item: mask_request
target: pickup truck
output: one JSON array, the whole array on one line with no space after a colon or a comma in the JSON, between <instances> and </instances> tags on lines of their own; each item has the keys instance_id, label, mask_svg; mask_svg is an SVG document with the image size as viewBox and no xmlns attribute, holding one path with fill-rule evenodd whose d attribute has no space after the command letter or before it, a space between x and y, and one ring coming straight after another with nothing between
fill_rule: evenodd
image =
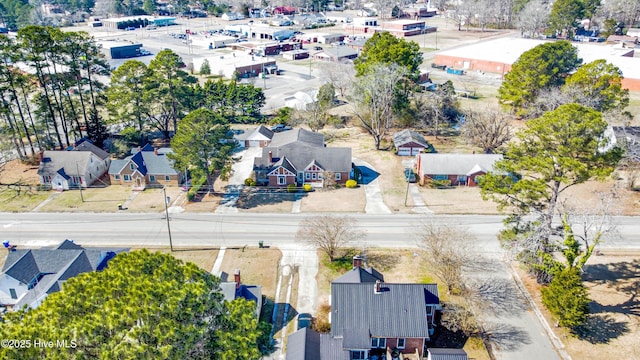
<instances>
[{"instance_id":1,"label":"pickup truck","mask_svg":"<svg viewBox=\"0 0 640 360\"><path fill-rule=\"evenodd\" d=\"M283 124L278 124L274 126L272 126L270 130L274 132L280 132L287 131L292 129L291 127Z\"/></svg>"}]
</instances>

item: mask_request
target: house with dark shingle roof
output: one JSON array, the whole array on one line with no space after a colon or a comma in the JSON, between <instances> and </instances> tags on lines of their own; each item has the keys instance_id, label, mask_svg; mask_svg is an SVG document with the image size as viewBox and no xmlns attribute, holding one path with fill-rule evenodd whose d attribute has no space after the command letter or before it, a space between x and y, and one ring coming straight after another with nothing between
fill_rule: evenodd
<instances>
[{"instance_id":1,"label":"house with dark shingle roof","mask_svg":"<svg viewBox=\"0 0 640 360\"><path fill-rule=\"evenodd\" d=\"M434 331L435 312L441 309L437 284L429 284L385 283L382 275L373 269L362 267L362 258L354 257L353 269L331 282L331 334L320 334L320 360L351 359L391 358L391 352L395 350L401 354L417 354L422 358L424 346ZM303 341L312 341L306 336L301 336L299 331L289 336L288 348L297 349L295 354L300 354L299 349L315 348L314 344L299 344ZM287 360L301 360L305 358L298 356L289 357L287 349Z\"/></svg>"},{"instance_id":2,"label":"house with dark shingle roof","mask_svg":"<svg viewBox=\"0 0 640 360\"><path fill-rule=\"evenodd\" d=\"M286 186L290 184L302 185L309 184L313 186L322 187L328 182L335 184L343 184L349 179L353 165L352 164L351 148L332 148L324 146L324 135L303 129L296 129L280 133L275 133L269 146L262 149L262 155L254 159L254 171L257 184L273 186Z\"/></svg>"},{"instance_id":3,"label":"house with dark shingle roof","mask_svg":"<svg viewBox=\"0 0 640 360\"><path fill-rule=\"evenodd\" d=\"M420 133L409 129L407 129L394 133L393 140L397 155L402 156L412 156L421 153L431 153L435 152L434 147L429 143L425 139Z\"/></svg>"},{"instance_id":4,"label":"house with dark shingle roof","mask_svg":"<svg viewBox=\"0 0 640 360\"><path fill-rule=\"evenodd\" d=\"M71 188L86 187L90 186L98 180L106 173L109 168L111 160L108 153L94 145L87 140L85 140L66 150L58 151L45 151L41 153L40 164L37 172L40 180L40 184L49 185L55 190L68 190Z\"/></svg>"},{"instance_id":5,"label":"house with dark shingle roof","mask_svg":"<svg viewBox=\"0 0 640 360\"><path fill-rule=\"evenodd\" d=\"M238 298L243 298L256 303L256 308L255 312L256 318L259 318L262 306L262 289L260 285L251 285L243 284L241 280L241 274L239 269L237 269L234 274L234 281L224 281L219 284L222 291L225 301L232 301Z\"/></svg>"},{"instance_id":6,"label":"house with dark shingle roof","mask_svg":"<svg viewBox=\"0 0 640 360\"><path fill-rule=\"evenodd\" d=\"M82 273L94 271L100 271L105 268L109 260L113 258L117 253L129 251L128 249L120 248L84 248L70 240L66 240L54 248L28 249L14 249L9 252L0 278L0 306L19 308L25 307L34 308L40 305L48 295L61 289L65 281Z\"/></svg>"},{"instance_id":7,"label":"house with dark shingle roof","mask_svg":"<svg viewBox=\"0 0 640 360\"><path fill-rule=\"evenodd\" d=\"M132 149L133 154L126 158L121 160L113 160L109 169L109 174L112 185L116 184L132 186L134 190L143 190L147 187L178 186L183 183L184 174L175 170L173 166L174 161L166 156L173 151L169 148L163 148L155 149L152 145L148 144L143 147Z\"/></svg>"},{"instance_id":8,"label":"house with dark shingle roof","mask_svg":"<svg viewBox=\"0 0 640 360\"><path fill-rule=\"evenodd\" d=\"M418 177L418 182L422 185L426 185L434 181L448 181L451 186L477 186L480 177L493 170L495 162L503 159L503 156L498 154L465 154L423 153L416 156L416 173Z\"/></svg>"}]
</instances>

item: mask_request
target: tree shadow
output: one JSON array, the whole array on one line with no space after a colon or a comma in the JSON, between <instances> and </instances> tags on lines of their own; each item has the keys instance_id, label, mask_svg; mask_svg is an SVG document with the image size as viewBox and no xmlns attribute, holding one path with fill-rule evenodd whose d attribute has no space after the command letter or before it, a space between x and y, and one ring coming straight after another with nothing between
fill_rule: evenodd
<instances>
[{"instance_id":1,"label":"tree shadow","mask_svg":"<svg viewBox=\"0 0 640 360\"><path fill-rule=\"evenodd\" d=\"M485 279L477 279L469 284L471 298L476 306L478 306L482 312L489 316L496 317L507 316L521 313L530 310L527 301L511 279L495 278L487 278Z\"/></svg>"},{"instance_id":2,"label":"tree shadow","mask_svg":"<svg viewBox=\"0 0 640 360\"><path fill-rule=\"evenodd\" d=\"M593 344L607 344L612 340L624 335L629 332L629 328L627 322L618 322L610 316L605 314L591 314L588 318L586 322L582 325L573 329L573 333L577 335L579 339L587 341Z\"/></svg>"},{"instance_id":3,"label":"tree shadow","mask_svg":"<svg viewBox=\"0 0 640 360\"><path fill-rule=\"evenodd\" d=\"M400 256L390 253L367 253L367 265L375 268L380 271L386 271L391 269L395 267L398 263L400 259Z\"/></svg>"},{"instance_id":4,"label":"tree shadow","mask_svg":"<svg viewBox=\"0 0 640 360\"><path fill-rule=\"evenodd\" d=\"M243 192L237 196L236 207L240 209L249 209L265 205L273 205L286 202L292 203L298 199L307 196L307 193L302 192L290 193L285 190L277 189L250 189L252 190ZM233 201L232 197L227 197L221 201Z\"/></svg>"},{"instance_id":5,"label":"tree shadow","mask_svg":"<svg viewBox=\"0 0 640 360\"><path fill-rule=\"evenodd\" d=\"M495 346L505 351L515 351L523 345L531 344L531 340L527 332L510 324L491 322L485 323L484 329L487 336Z\"/></svg>"},{"instance_id":6,"label":"tree shadow","mask_svg":"<svg viewBox=\"0 0 640 360\"><path fill-rule=\"evenodd\" d=\"M601 304L597 302L591 302L591 313L618 313L628 315L640 316L640 260L635 260L632 262L623 262L604 264L589 265L585 267L585 272L583 276L584 281L592 284L595 286L600 285L615 290L619 295L627 297L626 301L615 304Z\"/></svg>"}]
</instances>

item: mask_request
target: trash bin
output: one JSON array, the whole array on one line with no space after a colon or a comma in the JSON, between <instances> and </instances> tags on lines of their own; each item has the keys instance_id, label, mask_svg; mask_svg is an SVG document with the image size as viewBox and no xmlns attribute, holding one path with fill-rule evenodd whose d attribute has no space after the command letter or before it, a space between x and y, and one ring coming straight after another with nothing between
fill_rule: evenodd
<instances>
[{"instance_id":1,"label":"trash bin","mask_svg":"<svg viewBox=\"0 0 640 360\"><path fill-rule=\"evenodd\" d=\"M257 243L259 244L259 248L263 248L264 246L264 244L262 240L261 240Z\"/></svg>"}]
</instances>

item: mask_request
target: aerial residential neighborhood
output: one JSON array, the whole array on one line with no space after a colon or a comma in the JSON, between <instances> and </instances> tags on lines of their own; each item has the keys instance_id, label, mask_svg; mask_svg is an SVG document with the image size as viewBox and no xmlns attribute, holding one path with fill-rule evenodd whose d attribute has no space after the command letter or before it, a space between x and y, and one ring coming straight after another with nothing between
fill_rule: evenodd
<instances>
[{"instance_id":1,"label":"aerial residential neighborhood","mask_svg":"<svg viewBox=\"0 0 640 360\"><path fill-rule=\"evenodd\" d=\"M422 1L415 4L339 1L273 3L153 1L66 3L0 1L0 221L4 252L0 254L0 359L89 358L336 360L640 359L637 291L640 274L640 114L639 2L539 1Z\"/></svg>"}]
</instances>

